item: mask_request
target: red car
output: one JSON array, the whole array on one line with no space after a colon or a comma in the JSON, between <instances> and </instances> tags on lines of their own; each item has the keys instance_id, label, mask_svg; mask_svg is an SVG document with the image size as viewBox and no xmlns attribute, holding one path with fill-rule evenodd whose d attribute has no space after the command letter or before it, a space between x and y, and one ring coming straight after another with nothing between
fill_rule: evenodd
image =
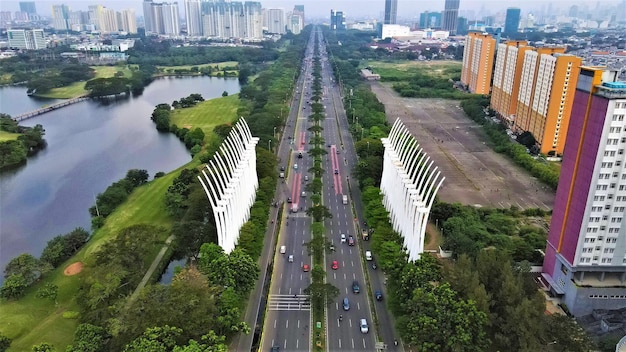
<instances>
[{"instance_id":1,"label":"red car","mask_svg":"<svg viewBox=\"0 0 626 352\"><path fill-rule=\"evenodd\" d=\"M310 269L310 268L308 264L304 264L303 266L303 270L304 272L308 272Z\"/></svg>"},{"instance_id":2,"label":"red car","mask_svg":"<svg viewBox=\"0 0 626 352\"><path fill-rule=\"evenodd\" d=\"M332 262L332 266L331 266L333 270L337 270L338 268L338 260L337 262L336 260Z\"/></svg>"}]
</instances>

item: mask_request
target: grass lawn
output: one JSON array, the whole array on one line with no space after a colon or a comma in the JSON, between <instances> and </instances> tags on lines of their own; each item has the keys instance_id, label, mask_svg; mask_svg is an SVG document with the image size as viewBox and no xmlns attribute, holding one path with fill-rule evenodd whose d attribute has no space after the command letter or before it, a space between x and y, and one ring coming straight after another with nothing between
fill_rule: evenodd
<instances>
[{"instance_id":1,"label":"grass lawn","mask_svg":"<svg viewBox=\"0 0 626 352\"><path fill-rule=\"evenodd\" d=\"M86 82L82 81L80 82L76 82L65 87L51 89L49 92L41 94L35 94L39 97L58 99L68 99L89 93L84 88ZM94 66L93 68L96 72L95 78L108 78L113 77L116 72L120 71L124 72L125 77L131 77L131 71L125 66Z\"/></svg>"},{"instance_id":2,"label":"grass lawn","mask_svg":"<svg viewBox=\"0 0 626 352\"><path fill-rule=\"evenodd\" d=\"M205 67L209 66L213 67L217 65L220 70L224 67L234 67L238 65L238 61L227 61L225 62L209 63L205 64L195 65L170 66L157 66L158 69L165 70L170 70L179 69L188 70L192 68L193 67L198 67L199 69Z\"/></svg>"},{"instance_id":3,"label":"grass lawn","mask_svg":"<svg viewBox=\"0 0 626 352\"><path fill-rule=\"evenodd\" d=\"M12 133L0 130L0 142L2 142L12 140L16 140L20 134L18 133Z\"/></svg>"},{"instance_id":4,"label":"grass lawn","mask_svg":"<svg viewBox=\"0 0 626 352\"><path fill-rule=\"evenodd\" d=\"M29 351L33 345L45 342L53 343L58 351L64 351L67 345L72 343L74 330L78 324L78 320L66 319L62 316L65 311L78 311L75 295L81 282L90 272L89 266L93 264L93 255L104 242L128 226L145 223L169 229L173 223L165 211L164 200L166 190L183 168L198 167L201 163L195 159L180 168L137 189L130 195L129 199L107 218L104 226L94 234L89 242L72 258L47 275L46 278L30 289L26 296L18 301L0 301L0 333L12 338L13 342L9 351ZM202 128L208 140L214 137L212 130L215 125L234 121L239 104L238 95L204 101L195 107L176 111L172 122L180 126L189 125ZM57 306L54 302L34 297L36 290L50 281L59 287ZM81 273L74 276L65 276L63 272L64 268L75 261L82 261L86 265ZM167 238L169 231L164 231L162 241ZM160 248L160 244L154 251L154 257ZM150 263L154 258L146 258L146 263Z\"/></svg>"},{"instance_id":5,"label":"grass lawn","mask_svg":"<svg viewBox=\"0 0 626 352\"><path fill-rule=\"evenodd\" d=\"M439 77L446 79L460 75L462 64L460 61L419 61L398 60L387 62L379 61L367 61L361 66L365 67L369 66L370 67L384 78L399 78L402 80L407 79L412 74L421 73Z\"/></svg>"}]
</instances>

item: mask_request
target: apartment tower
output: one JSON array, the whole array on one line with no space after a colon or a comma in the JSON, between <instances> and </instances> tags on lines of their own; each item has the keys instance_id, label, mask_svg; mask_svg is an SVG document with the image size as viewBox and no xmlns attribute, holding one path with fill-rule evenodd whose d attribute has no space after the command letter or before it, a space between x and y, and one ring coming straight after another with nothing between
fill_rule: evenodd
<instances>
[{"instance_id":1,"label":"apartment tower","mask_svg":"<svg viewBox=\"0 0 626 352\"><path fill-rule=\"evenodd\" d=\"M576 56L564 54L565 48L539 48L535 50L525 50L519 86L518 100L513 125L513 130L519 133L527 131L532 134L540 148L540 153L552 155L559 155L563 153L579 69L582 59Z\"/></svg>"},{"instance_id":2,"label":"apartment tower","mask_svg":"<svg viewBox=\"0 0 626 352\"><path fill-rule=\"evenodd\" d=\"M201 36L203 32L202 23L202 19L201 4L200 0L185 0L185 11L186 19L187 35L195 37L197 36Z\"/></svg>"},{"instance_id":3,"label":"apartment tower","mask_svg":"<svg viewBox=\"0 0 626 352\"><path fill-rule=\"evenodd\" d=\"M524 54L526 50L533 50L534 48L527 45L527 41L509 41L498 45L495 67L493 75L493 80L491 100L490 104L492 109L496 111L501 119L509 126L512 125L517 106L520 80L522 69Z\"/></svg>"},{"instance_id":4,"label":"apartment tower","mask_svg":"<svg viewBox=\"0 0 626 352\"><path fill-rule=\"evenodd\" d=\"M626 82L616 82L617 72L589 67L581 67L577 82L562 166L548 238L546 253L544 260L542 278L553 293L561 298L571 313L577 316L589 314L595 309L614 309L626 306L626 227L624 223L626 216L626 170L625 166L626 134Z\"/></svg>"},{"instance_id":5,"label":"apartment tower","mask_svg":"<svg viewBox=\"0 0 626 352\"><path fill-rule=\"evenodd\" d=\"M480 94L489 94L490 92L494 56L496 48L496 40L486 33L472 32L466 36L466 41L464 49L461 79L461 82L466 85L471 93Z\"/></svg>"}]
</instances>

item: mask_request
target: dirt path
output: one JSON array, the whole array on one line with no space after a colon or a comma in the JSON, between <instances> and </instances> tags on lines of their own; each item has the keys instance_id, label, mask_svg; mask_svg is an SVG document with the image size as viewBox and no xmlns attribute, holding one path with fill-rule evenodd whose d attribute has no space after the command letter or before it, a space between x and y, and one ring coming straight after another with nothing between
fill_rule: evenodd
<instances>
[{"instance_id":1,"label":"dirt path","mask_svg":"<svg viewBox=\"0 0 626 352\"><path fill-rule=\"evenodd\" d=\"M497 153L485 144L481 126L466 117L458 102L453 100L404 98L400 97L385 83L371 82L372 90L386 107L387 120L392 123L399 117L417 139L421 146L446 178L437 195L445 202L457 202L468 205L507 208L513 205L522 209L533 208L552 209L555 193L505 156Z\"/></svg>"},{"instance_id":2,"label":"dirt path","mask_svg":"<svg viewBox=\"0 0 626 352\"><path fill-rule=\"evenodd\" d=\"M164 255L174 238L174 235L170 235L166 240L164 245L161 249L142 279L128 301L126 305L131 305L138 295L143 288L144 288L148 281L152 276L157 267L163 258Z\"/></svg>"}]
</instances>

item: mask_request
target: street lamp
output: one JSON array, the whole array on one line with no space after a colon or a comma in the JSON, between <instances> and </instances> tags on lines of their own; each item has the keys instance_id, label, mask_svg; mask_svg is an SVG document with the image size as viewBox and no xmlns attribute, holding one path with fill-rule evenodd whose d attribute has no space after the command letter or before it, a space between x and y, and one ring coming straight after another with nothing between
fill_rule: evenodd
<instances>
[{"instance_id":1,"label":"street lamp","mask_svg":"<svg viewBox=\"0 0 626 352\"><path fill-rule=\"evenodd\" d=\"M367 145L368 157L369 155L370 143L371 142L367 141Z\"/></svg>"},{"instance_id":2,"label":"street lamp","mask_svg":"<svg viewBox=\"0 0 626 352\"><path fill-rule=\"evenodd\" d=\"M276 127L273 127L273 138L276 138Z\"/></svg>"},{"instance_id":3,"label":"street lamp","mask_svg":"<svg viewBox=\"0 0 626 352\"><path fill-rule=\"evenodd\" d=\"M268 150L271 151L272 151L271 148L271 144L272 140L270 138L268 141Z\"/></svg>"}]
</instances>

